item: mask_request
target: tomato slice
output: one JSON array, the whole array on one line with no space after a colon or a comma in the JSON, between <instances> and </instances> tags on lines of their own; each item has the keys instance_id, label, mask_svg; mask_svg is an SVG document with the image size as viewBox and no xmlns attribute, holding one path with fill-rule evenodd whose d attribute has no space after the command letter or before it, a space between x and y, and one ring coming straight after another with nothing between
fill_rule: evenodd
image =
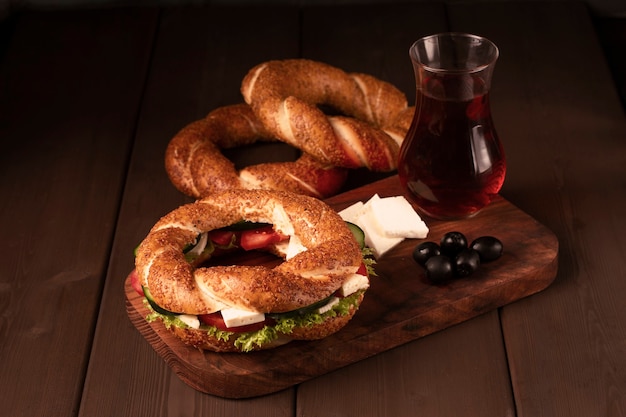
<instances>
[{"instance_id":1,"label":"tomato slice","mask_svg":"<svg viewBox=\"0 0 626 417\"><path fill-rule=\"evenodd\" d=\"M242 231L240 238L240 247L247 251L249 250L260 249L279 242L286 239L287 237L280 233L275 231L271 225L270 226L266 226L255 229Z\"/></svg>"},{"instance_id":2,"label":"tomato slice","mask_svg":"<svg viewBox=\"0 0 626 417\"><path fill-rule=\"evenodd\" d=\"M133 269L129 276L130 276L130 281L133 288L140 296L144 296L144 292L140 282L139 281L138 273L137 273L136 269Z\"/></svg>"},{"instance_id":3,"label":"tomato slice","mask_svg":"<svg viewBox=\"0 0 626 417\"><path fill-rule=\"evenodd\" d=\"M235 234L235 232L227 230L216 229L209 232L209 236L211 240L216 244L222 246L229 246L233 241L233 237Z\"/></svg>"},{"instance_id":4,"label":"tomato slice","mask_svg":"<svg viewBox=\"0 0 626 417\"><path fill-rule=\"evenodd\" d=\"M368 277L367 268L364 262L362 262L359 268L356 273Z\"/></svg>"},{"instance_id":5,"label":"tomato slice","mask_svg":"<svg viewBox=\"0 0 626 417\"><path fill-rule=\"evenodd\" d=\"M256 331L262 329L266 325L271 325L275 323L274 319L267 318L262 322L260 322L242 326L231 327L227 327L220 312L214 312L214 313L199 315L198 317L201 322L205 324L213 326L221 330L228 331L236 333L249 332Z\"/></svg>"}]
</instances>

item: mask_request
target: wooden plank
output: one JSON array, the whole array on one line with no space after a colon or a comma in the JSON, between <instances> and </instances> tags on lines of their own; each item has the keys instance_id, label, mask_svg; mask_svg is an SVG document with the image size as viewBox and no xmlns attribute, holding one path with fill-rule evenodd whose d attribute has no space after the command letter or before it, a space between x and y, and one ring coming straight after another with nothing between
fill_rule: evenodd
<instances>
[{"instance_id":1,"label":"wooden plank","mask_svg":"<svg viewBox=\"0 0 626 417\"><path fill-rule=\"evenodd\" d=\"M316 342L293 342L273 350L239 355L202 352L185 345L165 328L161 322L146 323L145 318L150 312L143 304L143 298L134 291L128 278L125 287L129 317L142 335L187 384L201 391L229 398L244 398L271 393L324 374L465 321L542 290L550 284L556 275L558 243L551 232L501 197L472 218L453 222L429 221L429 238L438 241L449 230L461 230L471 240L484 234L498 236L506 247L504 255L496 262L486 263L469 279L456 280L441 286L427 282L423 269L414 262L411 255L417 240L407 239L376 261L377 276L370 279L371 285L357 315L339 332ZM333 208L340 210L358 201L365 201L375 194L383 197L403 194L398 178L394 176L328 199ZM269 267L275 266L275 257L268 255ZM255 264L261 262L263 258L255 257Z\"/></svg>"},{"instance_id":2,"label":"wooden plank","mask_svg":"<svg viewBox=\"0 0 626 417\"><path fill-rule=\"evenodd\" d=\"M3 145L0 154L0 218L2 233L0 244L0 310L1 314L0 375L3 384L0 407L4 416L73 415L78 406L115 224L136 116L147 66L156 16L150 11L128 9L121 12L24 13L17 16L0 64L0 137Z\"/></svg>"},{"instance_id":3,"label":"wooden plank","mask_svg":"<svg viewBox=\"0 0 626 417\"><path fill-rule=\"evenodd\" d=\"M626 175L626 128L622 108L586 8L583 3L525 3L453 6L450 13L454 28L475 30L492 38L502 48L501 61L496 68L493 95L494 117L509 157L509 174L503 194L551 228L559 237L561 252L557 280L547 291L502 309L502 322L518 416L562 416L623 415L626 404L626 305L623 300L626 289L623 236L626 232L624 186Z\"/></svg>"},{"instance_id":4,"label":"wooden plank","mask_svg":"<svg viewBox=\"0 0 626 417\"><path fill-rule=\"evenodd\" d=\"M300 385L296 415L305 415L312 410L321 409L331 415L412 417L416 416L513 415L512 399L508 388L507 363L501 334L489 330L499 327L499 316L496 310L471 320L357 363ZM461 389L466 387L477 387L472 389Z\"/></svg>"},{"instance_id":5,"label":"wooden plank","mask_svg":"<svg viewBox=\"0 0 626 417\"><path fill-rule=\"evenodd\" d=\"M133 264L133 250L160 216L189 200L173 187L166 175L163 163L166 146L173 135L186 124L203 116L215 107L240 102L239 86L244 74L255 65L266 60L298 56L298 9L288 7L189 7L163 10L135 142L111 258L98 325L80 413L85 416L190 415L232 416L237 415L271 416L291 416L295 407L293 392L288 391L265 397L235 402L202 394L183 383L134 328L124 310L124 281Z\"/></svg>"},{"instance_id":6,"label":"wooden plank","mask_svg":"<svg viewBox=\"0 0 626 417\"><path fill-rule=\"evenodd\" d=\"M496 313L485 319L472 320L413 343L402 346L398 351L387 352L363 363L356 364L301 385L298 391L298 413L313 415L322 403L328 414L372 416L386 415L407 416L418 412L422 415L458 416L461 408L464 415L498 416L510 415L514 406L508 380L507 364L501 343L490 343L502 338ZM338 7L329 12L325 9L313 9L303 16L303 50L307 56L333 63L353 71L369 72L393 83L404 91L412 105L415 97L414 76L408 53L409 46L419 38L426 35L449 30L444 4L438 3L421 3L409 5ZM468 335L467 345L473 347L460 354L457 348L459 332ZM372 174L360 172L348 185L371 180ZM381 380L381 369L385 372Z\"/></svg>"}]
</instances>

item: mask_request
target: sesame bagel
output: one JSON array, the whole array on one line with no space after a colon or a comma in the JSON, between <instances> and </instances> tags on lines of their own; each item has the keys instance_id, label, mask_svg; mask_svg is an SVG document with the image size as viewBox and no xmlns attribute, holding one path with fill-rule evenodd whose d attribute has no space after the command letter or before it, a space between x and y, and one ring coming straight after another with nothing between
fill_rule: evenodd
<instances>
[{"instance_id":1,"label":"sesame bagel","mask_svg":"<svg viewBox=\"0 0 626 417\"><path fill-rule=\"evenodd\" d=\"M347 178L347 171L319 161L304 153L295 161L265 163L253 165L237 170L234 163L221 153L223 149L235 148L259 142L272 142L277 140L260 123L248 105L242 103L217 108L209 113L205 118L192 122L179 131L169 142L165 155L165 169L173 185L184 194L196 198L201 198L216 192L231 189L260 189L289 191L324 199L337 193Z\"/></svg>"},{"instance_id":2,"label":"sesame bagel","mask_svg":"<svg viewBox=\"0 0 626 417\"><path fill-rule=\"evenodd\" d=\"M235 335L219 336L205 329L172 326L171 330L184 342L200 348L218 351L245 351L270 348L292 339L313 340L334 333L346 324L358 309L368 284L366 275L359 292L341 295L342 286L364 269L361 249L347 225L335 211L319 199L289 192L260 190L229 190L214 194L178 208L162 217L149 232L136 251L136 278L155 309L176 317L196 316L200 318L228 310L267 314L274 318L305 311L317 311L320 302L339 302L334 298L346 296L346 304L339 315L331 310L332 306L318 313L324 316L323 320L276 330L267 344L243 347L234 343ZM222 265L206 263L198 265L191 261L184 249L192 246L197 249L199 240L205 240L200 252L213 255L215 244L205 236L243 222L271 225L272 232L280 238L261 249L279 255L282 260L274 266L256 265Z\"/></svg>"},{"instance_id":3,"label":"sesame bagel","mask_svg":"<svg viewBox=\"0 0 626 417\"><path fill-rule=\"evenodd\" d=\"M340 69L324 63L303 59L269 61L256 66L249 71L242 82L241 89L242 95L266 130L279 139L303 150L323 163L348 168L367 168L373 171L391 171L395 169L400 145L408 129L406 114L411 112L404 94L392 85L367 74L347 73ZM318 106L328 106L342 115L326 116Z\"/></svg>"}]
</instances>

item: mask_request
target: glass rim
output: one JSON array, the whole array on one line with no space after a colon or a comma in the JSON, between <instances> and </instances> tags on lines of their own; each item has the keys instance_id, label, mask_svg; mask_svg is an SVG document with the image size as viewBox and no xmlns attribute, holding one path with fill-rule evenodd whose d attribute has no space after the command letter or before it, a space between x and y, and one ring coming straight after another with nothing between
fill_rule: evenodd
<instances>
[{"instance_id":1,"label":"glass rim","mask_svg":"<svg viewBox=\"0 0 626 417\"><path fill-rule=\"evenodd\" d=\"M489 39L482 36L464 32L441 32L422 37L414 42L409 49L409 53L412 59L421 64L426 70L436 73L474 73L482 71L495 63L499 57L499 49L495 43ZM493 57L487 62L474 68L458 69L448 69L436 67L429 65L418 59L414 52L418 44L423 44L428 41L437 38L445 38L463 38L477 40L486 44L493 48Z\"/></svg>"}]
</instances>

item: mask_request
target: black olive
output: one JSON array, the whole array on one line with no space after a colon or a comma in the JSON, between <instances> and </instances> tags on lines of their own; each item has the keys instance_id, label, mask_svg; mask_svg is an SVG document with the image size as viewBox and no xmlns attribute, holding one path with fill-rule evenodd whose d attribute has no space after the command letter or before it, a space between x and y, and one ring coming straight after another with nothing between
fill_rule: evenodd
<instances>
[{"instance_id":1,"label":"black olive","mask_svg":"<svg viewBox=\"0 0 626 417\"><path fill-rule=\"evenodd\" d=\"M503 246L502 242L498 239L492 236L483 236L474 240L470 245L470 247L478 252L480 256L481 262L487 262L492 261L498 259L502 255L503 251Z\"/></svg>"},{"instance_id":2,"label":"black olive","mask_svg":"<svg viewBox=\"0 0 626 417\"><path fill-rule=\"evenodd\" d=\"M454 266L452 261L449 257L442 255L435 255L427 260L425 264L426 276L431 282L437 284L444 283L454 277Z\"/></svg>"},{"instance_id":3,"label":"black olive","mask_svg":"<svg viewBox=\"0 0 626 417\"><path fill-rule=\"evenodd\" d=\"M450 257L454 258L458 253L467 248L467 240L464 234L456 231L452 231L445 234L442 238L440 243L440 247L441 253Z\"/></svg>"},{"instance_id":4,"label":"black olive","mask_svg":"<svg viewBox=\"0 0 626 417\"><path fill-rule=\"evenodd\" d=\"M424 266L427 260L433 256L440 255L440 250L439 245L434 242L429 241L420 243L414 250L413 253L413 258L419 265Z\"/></svg>"},{"instance_id":5,"label":"black olive","mask_svg":"<svg viewBox=\"0 0 626 417\"><path fill-rule=\"evenodd\" d=\"M465 277L470 275L476 271L480 265L480 255L476 250L467 248L463 250L456 256L455 261L455 272L458 277Z\"/></svg>"}]
</instances>

